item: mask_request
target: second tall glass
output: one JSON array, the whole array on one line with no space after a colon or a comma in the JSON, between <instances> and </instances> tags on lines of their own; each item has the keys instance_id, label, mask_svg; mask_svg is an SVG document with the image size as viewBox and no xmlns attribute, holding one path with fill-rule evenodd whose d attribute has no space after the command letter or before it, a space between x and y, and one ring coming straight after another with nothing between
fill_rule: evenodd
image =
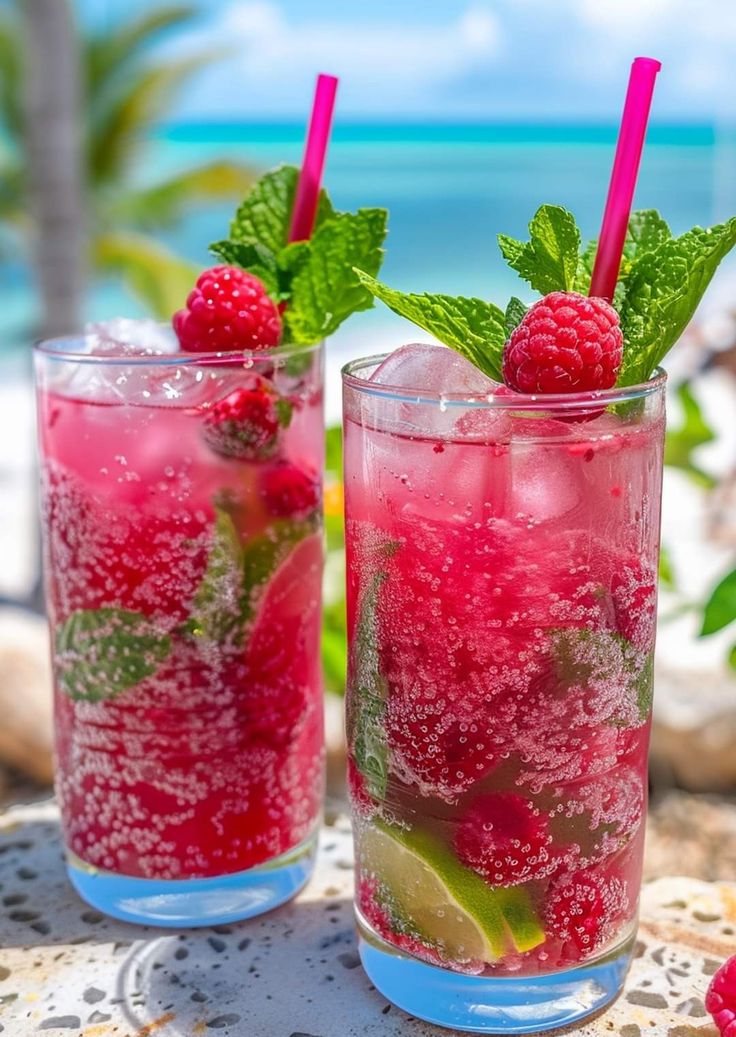
<instances>
[{"instance_id":1,"label":"second tall glass","mask_svg":"<svg viewBox=\"0 0 736 1037\"><path fill-rule=\"evenodd\" d=\"M311 873L323 785L323 722L319 647L322 557L321 486L323 440L321 347L256 351L244 354L151 356L131 343L86 337L42 344L36 351L48 608L53 640L57 781L71 880L87 902L116 917L162 925L205 925L257 915L292 896Z\"/></svg>"},{"instance_id":2,"label":"second tall glass","mask_svg":"<svg viewBox=\"0 0 736 1037\"><path fill-rule=\"evenodd\" d=\"M642 865L655 620L664 411L664 375L641 386L583 396L523 397L504 389L489 398L423 391L419 374L415 388L396 388L371 379L383 357L357 361L344 370L345 474L350 660L348 699L349 771L357 847L357 905L362 963L380 992L413 1015L451 1027L481 1032L531 1032L573 1023L610 1001L619 991L632 954Z\"/></svg>"}]
</instances>

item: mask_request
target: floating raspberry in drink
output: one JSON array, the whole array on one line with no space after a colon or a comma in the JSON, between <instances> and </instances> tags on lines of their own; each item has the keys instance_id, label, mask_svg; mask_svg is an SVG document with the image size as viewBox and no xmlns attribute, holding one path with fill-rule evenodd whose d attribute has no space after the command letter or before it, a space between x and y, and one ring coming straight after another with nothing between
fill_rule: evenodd
<instances>
[{"instance_id":1,"label":"floating raspberry in drink","mask_svg":"<svg viewBox=\"0 0 736 1037\"><path fill-rule=\"evenodd\" d=\"M554 880L548 889L545 911L545 928L552 936L564 941L563 956L567 962L582 960L605 945L614 935L617 925L629 910L629 899L625 882L607 870L588 868Z\"/></svg>"},{"instance_id":2,"label":"floating raspberry in drink","mask_svg":"<svg viewBox=\"0 0 736 1037\"><path fill-rule=\"evenodd\" d=\"M261 493L267 509L272 515L280 517L305 517L312 513L318 505L320 494L318 482L312 474L294 463L284 462L269 467L263 471L261 479Z\"/></svg>"},{"instance_id":3,"label":"floating raspberry in drink","mask_svg":"<svg viewBox=\"0 0 736 1037\"><path fill-rule=\"evenodd\" d=\"M221 455L242 460L260 460L272 456L277 448L281 430L290 424L292 413L292 405L278 393L271 381L259 375L251 373L244 376L240 385L225 397L206 409L203 427L203 436L210 447Z\"/></svg>"},{"instance_id":4,"label":"floating raspberry in drink","mask_svg":"<svg viewBox=\"0 0 736 1037\"><path fill-rule=\"evenodd\" d=\"M546 816L528 800L514 793L496 793L478 797L460 818L455 838L455 848L459 858L464 864L480 874L493 886L508 886L547 877L560 867L563 856L561 851L553 846Z\"/></svg>"},{"instance_id":5,"label":"floating raspberry in drink","mask_svg":"<svg viewBox=\"0 0 736 1037\"><path fill-rule=\"evenodd\" d=\"M736 955L728 959L717 971L713 977L706 993L705 1004L706 1009L713 1017L722 1037L736 1037Z\"/></svg>"},{"instance_id":6,"label":"floating raspberry in drink","mask_svg":"<svg viewBox=\"0 0 736 1037\"><path fill-rule=\"evenodd\" d=\"M223 352L267 349L278 345L281 338L282 326L278 308L267 294L263 284L257 277L236 267L221 265L202 272L187 299L186 306L174 315L173 326L183 350L189 352Z\"/></svg>"},{"instance_id":7,"label":"floating raspberry in drink","mask_svg":"<svg viewBox=\"0 0 736 1037\"><path fill-rule=\"evenodd\" d=\"M585 297L577 293L556 291L548 294L529 309L513 332L504 350L503 373L506 384L517 391L525 393L557 393L580 392L610 388L615 384L622 358L623 342L618 313L603 299Z\"/></svg>"}]
</instances>

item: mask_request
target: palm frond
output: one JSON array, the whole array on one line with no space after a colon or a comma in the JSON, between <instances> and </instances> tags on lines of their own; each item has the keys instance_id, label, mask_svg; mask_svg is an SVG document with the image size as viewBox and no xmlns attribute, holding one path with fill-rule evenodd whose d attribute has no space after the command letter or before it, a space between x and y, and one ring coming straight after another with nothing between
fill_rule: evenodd
<instances>
[{"instance_id":1,"label":"palm frond","mask_svg":"<svg viewBox=\"0 0 736 1037\"><path fill-rule=\"evenodd\" d=\"M88 175L91 186L97 186L120 177L136 155L136 146L142 144L146 133L168 110L174 97L186 80L213 60L215 54L208 52L144 69L141 73L126 80L114 96L98 106L92 105L90 111L90 125L88 133Z\"/></svg>"},{"instance_id":2,"label":"palm frond","mask_svg":"<svg viewBox=\"0 0 736 1037\"><path fill-rule=\"evenodd\" d=\"M24 171L20 164L11 160L3 161L0 167L0 222L20 224L26 216L25 195L24 185L25 181Z\"/></svg>"},{"instance_id":3,"label":"palm frond","mask_svg":"<svg viewBox=\"0 0 736 1037\"><path fill-rule=\"evenodd\" d=\"M22 132L23 118L21 96L22 58L22 50L19 26L10 13L0 12L0 127L4 128L9 138L17 140Z\"/></svg>"},{"instance_id":4,"label":"palm frond","mask_svg":"<svg viewBox=\"0 0 736 1037\"><path fill-rule=\"evenodd\" d=\"M157 9L114 28L108 32L91 36L87 39L84 48L86 83L88 96L92 102L112 81L125 72L129 65L147 51L160 34L192 19L197 14L197 7L189 4L180 4Z\"/></svg>"},{"instance_id":5,"label":"palm frond","mask_svg":"<svg viewBox=\"0 0 736 1037\"><path fill-rule=\"evenodd\" d=\"M163 320L169 319L174 312L182 306L199 272L197 266L171 253L157 242L141 234L127 233L109 233L98 236L93 242L92 263L97 273L119 277L144 304L153 316Z\"/></svg>"},{"instance_id":6,"label":"palm frond","mask_svg":"<svg viewBox=\"0 0 736 1037\"><path fill-rule=\"evenodd\" d=\"M171 226L177 222L193 205L241 197L251 187L256 175L253 170L233 162L217 161L176 175L164 181L149 186L131 190L108 202L104 214L106 220L113 224L130 226L147 230Z\"/></svg>"}]
</instances>

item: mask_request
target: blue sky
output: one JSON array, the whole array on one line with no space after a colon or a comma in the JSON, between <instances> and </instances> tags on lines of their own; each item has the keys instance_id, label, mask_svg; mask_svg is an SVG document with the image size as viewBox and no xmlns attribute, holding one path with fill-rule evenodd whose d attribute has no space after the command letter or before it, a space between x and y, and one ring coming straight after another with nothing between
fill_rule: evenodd
<instances>
[{"instance_id":1,"label":"blue sky","mask_svg":"<svg viewBox=\"0 0 736 1037\"><path fill-rule=\"evenodd\" d=\"M617 120L631 58L640 52L661 58L664 64L655 99L654 117L662 121L700 120L736 124L736 4L731 0L369 0L196 0L201 12L196 24L162 44L165 52L184 52L199 46L228 47L232 53L199 77L180 102L181 118L303 118L317 70L341 75L340 108L342 118L385 118L512 120ZM149 10L152 0L76 0L83 20L105 25L136 9Z\"/></svg>"}]
</instances>

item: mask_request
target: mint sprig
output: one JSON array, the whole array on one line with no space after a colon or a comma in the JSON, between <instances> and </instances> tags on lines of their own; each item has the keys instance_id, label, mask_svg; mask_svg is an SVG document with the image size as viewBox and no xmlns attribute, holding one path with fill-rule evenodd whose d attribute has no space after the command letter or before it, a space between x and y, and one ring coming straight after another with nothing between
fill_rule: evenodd
<instances>
[{"instance_id":1,"label":"mint sprig","mask_svg":"<svg viewBox=\"0 0 736 1037\"><path fill-rule=\"evenodd\" d=\"M385 795L388 781L389 751L384 719L388 694L388 685L382 673L378 648L377 607L380 588L387 575L382 569L374 574L365 590L360 603L355 636L349 661L348 682L351 693L348 700L347 731L348 743L352 748L356 766L363 777L369 796L381 800Z\"/></svg>"},{"instance_id":2,"label":"mint sprig","mask_svg":"<svg viewBox=\"0 0 736 1037\"><path fill-rule=\"evenodd\" d=\"M386 233L387 212L382 209L360 209L354 213L341 213L334 209L325 190L321 190L314 230L310 241L288 243L288 235L299 173L295 166L282 166L262 176L244 200L231 223L229 239L211 244L211 251L226 263L242 267L261 279L272 298L287 304L282 315L285 342L294 345L310 345L333 333L351 313L373 307L373 296L360 282L353 269L356 265L373 276L378 273L383 257L383 243Z\"/></svg>"},{"instance_id":3,"label":"mint sprig","mask_svg":"<svg viewBox=\"0 0 736 1037\"><path fill-rule=\"evenodd\" d=\"M236 645L242 644L247 624L254 618L267 583L300 541L318 529L318 518L316 514L303 519L276 519L260 534L244 542L237 530L235 519L237 507L232 501L225 499L215 503L216 517L213 542L202 579L194 597L190 616L184 625L182 633L216 643L222 643L229 640Z\"/></svg>"},{"instance_id":4,"label":"mint sprig","mask_svg":"<svg viewBox=\"0 0 736 1037\"><path fill-rule=\"evenodd\" d=\"M624 341L623 360L616 385L627 386L649 379L689 323L720 262L736 245L736 218L708 229L697 227L676 238L657 210L635 210L631 215L613 305L618 310ZM491 378L500 380L503 345L525 314L525 304L513 296L504 312L488 301L443 295L406 294L363 275L362 284L398 314L406 317L464 356ZM530 239L525 242L499 234L499 247L508 264L542 296L556 290L588 294L598 244L594 239L581 248L581 236L573 215L559 206L542 205L529 224Z\"/></svg>"},{"instance_id":5,"label":"mint sprig","mask_svg":"<svg viewBox=\"0 0 736 1037\"><path fill-rule=\"evenodd\" d=\"M665 239L650 251L638 250L626 279L624 300L620 313L625 349L618 385L636 384L648 378L680 336L691 319L720 262L736 244L736 217L723 224L706 229L696 227L677 238Z\"/></svg>"},{"instance_id":6,"label":"mint sprig","mask_svg":"<svg viewBox=\"0 0 736 1037\"><path fill-rule=\"evenodd\" d=\"M149 618L138 612L112 608L102 608L94 610L77 610L58 628L55 645L55 662L57 677L61 690L73 700L97 702L113 698L151 676L168 657L171 650L171 638L157 628Z\"/></svg>"}]
</instances>

